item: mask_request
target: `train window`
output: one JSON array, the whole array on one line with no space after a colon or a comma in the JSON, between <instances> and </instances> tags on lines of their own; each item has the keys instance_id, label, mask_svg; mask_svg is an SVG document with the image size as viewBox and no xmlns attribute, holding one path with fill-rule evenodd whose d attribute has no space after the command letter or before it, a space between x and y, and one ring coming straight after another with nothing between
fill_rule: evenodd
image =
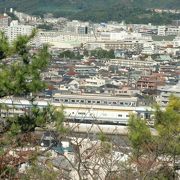
<instances>
[{"instance_id":1,"label":"train window","mask_svg":"<svg viewBox=\"0 0 180 180\"><path fill-rule=\"evenodd\" d=\"M118 117L122 117L122 114L118 114Z\"/></svg>"},{"instance_id":2,"label":"train window","mask_svg":"<svg viewBox=\"0 0 180 180\"><path fill-rule=\"evenodd\" d=\"M100 104L100 101L97 101L97 104Z\"/></svg>"},{"instance_id":3,"label":"train window","mask_svg":"<svg viewBox=\"0 0 180 180\"><path fill-rule=\"evenodd\" d=\"M77 104L79 101L80 100L76 100Z\"/></svg>"},{"instance_id":4,"label":"train window","mask_svg":"<svg viewBox=\"0 0 180 180\"><path fill-rule=\"evenodd\" d=\"M113 102L113 104L117 104L117 102Z\"/></svg>"},{"instance_id":5,"label":"train window","mask_svg":"<svg viewBox=\"0 0 180 180\"><path fill-rule=\"evenodd\" d=\"M124 105L124 103L122 102L120 102L120 105Z\"/></svg>"},{"instance_id":6,"label":"train window","mask_svg":"<svg viewBox=\"0 0 180 180\"><path fill-rule=\"evenodd\" d=\"M83 103L86 101L82 100L79 102Z\"/></svg>"},{"instance_id":7,"label":"train window","mask_svg":"<svg viewBox=\"0 0 180 180\"><path fill-rule=\"evenodd\" d=\"M126 117L129 117L129 115L126 115Z\"/></svg>"},{"instance_id":8,"label":"train window","mask_svg":"<svg viewBox=\"0 0 180 180\"><path fill-rule=\"evenodd\" d=\"M104 104L107 104L107 101L104 101Z\"/></svg>"},{"instance_id":9,"label":"train window","mask_svg":"<svg viewBox=\"0 0 180 180\"><path fill-rule=\"evenodd\" d=\"M95 104L97 102L93 101L91 101Z\"/></svg>"},{"instance_id":10,"label":"train window","mask_svg":"<svg viewBox=\"0 0 180 180\"><path fill-rule=\"evenodd\" d=\"M75 101L76 100L72 100L70 101L74 103Z\"/></svg>"},{"instance_id":11,"label":"train window","mask_svg":"<svg viewBox=\"0 0 180 180\"><path fill-rule=\"evenodd\" d=\"M90 102L92 101L87 101L88 104L92 103Z\"/></svg>"},{"instance_id":12,"label":"train window","mask_svg":"<svg viewBox=\"0 0 180 180\"><path fill-rule=\"evenodd\" d=\"M85 113L83 112L78 112L79 115L85 115Z\"/></svg>"},{"instance_id":13,"label":"train window","mask_svg":"<svg viewBox=\"0 0 180 180\"><path fill-rule=\"evenodd\" d=\"M59 102L59 99L54 99L55 102Z\"/></svg>"},{"instance_id":14,"label":"train window","mask_svg":"<svg viewBox=\"0 0 180 180\"><path fill-rule=\"evenodd\" d=\"M65 99L64 102L69 102L69 100L67 99Z\"/></svg>"}]
</instances>

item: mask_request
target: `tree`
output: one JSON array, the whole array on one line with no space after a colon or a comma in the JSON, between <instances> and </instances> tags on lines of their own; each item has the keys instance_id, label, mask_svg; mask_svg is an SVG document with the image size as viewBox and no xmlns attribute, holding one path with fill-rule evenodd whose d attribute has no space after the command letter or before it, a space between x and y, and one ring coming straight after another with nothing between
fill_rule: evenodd
<instances>
[{"instance_id":1,"label":"tree","mask_svg":"<svg viewBox=\"0 0 180 180\"><path fill-rule=\"evenodd\" d=\"M155 106L154 119L155 124L154 127L154 131L156 131L156 135L154 137L152 134L146 122L138 117L132 116L129 121L129 139L131 144L132 150L132 163L136 165L138 175L137 176L141 179L155 178L168 179L178 179L178 175L176 173L176 163L180 155L180 146L179 142L180 136L180 116L179 112L180 108L180 98L172 96L165 110L163 110L159 106Z\"/></svg>"},{"instance_id":2,"label":"tree","mask_svg":"<svg viewBox=\"0 0 180 180\"><path fill-rule=\"evenodd\" d=\"M15 114L13 117L9 116L9 111L15 111L16 107L12 104L11 108L1 105L1 111L6 112L5 119L1 125L3 126L1 135L0 136L1 141L0 142L1 151L0 158L0 178L16 178L17 166L22 163L22 157L20 156L16 158L10 155L9 152L14 151L16 148L21 147L28 146L28 144L34 145L37 143L34 138L33 132L36 127L44 127L48 124L54 122L58 127L62 129L63 127L61 124L63 117L61 112L56 110L51 106L41 109L34 104L34 100L37 92L39 92L45 88L45 84L41 78L41 73L47 66L50 60L50 55L48 51L48 47L44 46L35 53L31 53L31 46L27 43L35 36L36 32L34 30L30 36L20 36L11 44L9 44L7 39L3 33L0 34L0 98L6 97L13 98L13 96L20 97L27 97L30 102L31 102L32 108L24 107L22 111L25 112L20 116ZM27 161L32 158L29 156ZM57 121L55 120L60 119Z\"/></svg>"},{"instance_id":3,"label":"tree","mask_svg":"<svg viewBox=\"0 0 180 180\"><path fill-rule=\"evenodd\" d=\"M59 55L60 58L64 58L75 59L82 59L83 57L84 56L80 55L79 51L75 53L75 52L68 50L61 52Z\"/></svg>"},{"instance_id":4,"label":"tree","mask_svg":"<svg viewBox=\"0 0 180 180\"><path fill-rule=\"evenodd\" d=\"M104 58L108 58L112 59L115 58L114 51L115 50L109 50L109 51L101 49L95 49L97 50L92 50L91 52L91 56L93 56L100 59Z\"/></svg>"},{"instance_id":5,"label":"tree","mask_svg":"<svg viewBox=\"0 0 180 180\"><path fill-rule=\"evenodd\" d=\"M30 48L28 45L29 40L34 37L35 33L34 31L31 36L20 36L14 41L13 46L12 45L11 47L3 33L1 36L0 40L1 48L1 53L2 55L0 59L1 59L0 68L1 68L0 75L0 97L6 96L17 95L28 95L31 93L35 93L41 91L45 86L45 85L41 80L41 74L42 70L44 70L48 64L48 60L50 59L50 55L47 50L47 46L45 46L35 54L31 54L30 52ZM9 64L7 59L6 59L9 55L10 60L10 64ZM17 58L11 58L14 54Z\"/></svg>"}]
</instances>

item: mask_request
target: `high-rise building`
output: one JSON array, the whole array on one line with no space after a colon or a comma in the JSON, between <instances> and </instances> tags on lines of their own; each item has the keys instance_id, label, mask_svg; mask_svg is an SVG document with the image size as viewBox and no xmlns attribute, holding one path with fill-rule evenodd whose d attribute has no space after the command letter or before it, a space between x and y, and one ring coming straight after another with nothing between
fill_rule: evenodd
<instances>
[{"instance_id":1,"label":"high-rise building","mask_svg":"<svg viewBox=\"0 0 180 180\"><path fill-rule=\"evenodd\" d=\"M12 21L10 25L11 26L6 27L4 31L5 31L5 35L6 35L9 41L10 42L11 42L16 39L19 35L30 35L32 33L33 27L34 26L24 25L20 25L19 26L18 21Z\"/></svg>"},{"instance_id":2,"label":"high-rise building","mask_svg":"<svg viewBox=\"0 0 180 180\"><path fill-rule=\"evenodd\" d=\"M1 17L0 15L0 29L2 29L9 26L11 19L10 17L6 15L2 15Z\"/></svg>"},{"instance_id":3,"label":"high-rise building","mask_svg":"<svg viewBox=\"0 0 180 180\"><path fill-rule=\"evenodd\" d=\"M158 35L161 36L165 36L166 34L166 26L158 26Z\"/></svg>"},{"instance_id":4,"label":"high-rise building","mask_svg":"<svg viewBox=\"0 0 180 180\"><path fill-rule=\"evenodd\" d=\"M89 34L91 29L90 24L87 22L82 22L75 20L72 21L67 23L67 25L65 29L65 31L70 32L68 33L83 34Z\"/></svg>"}]
</instances>

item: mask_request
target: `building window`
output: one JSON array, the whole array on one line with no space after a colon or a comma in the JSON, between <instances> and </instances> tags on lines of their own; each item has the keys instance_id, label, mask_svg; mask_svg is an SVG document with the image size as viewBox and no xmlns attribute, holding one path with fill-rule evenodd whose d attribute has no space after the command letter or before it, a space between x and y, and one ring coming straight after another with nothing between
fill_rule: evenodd
<instances>
[{"instance_id":1,"label":"building window","mask_svg":"<svg viewBox=\"0 0 180 180\"><path fill-rule=\"evenodd\" d=\"M122 114L118 114L118 117L122 117Z\"/></svg>"}]
</instances>

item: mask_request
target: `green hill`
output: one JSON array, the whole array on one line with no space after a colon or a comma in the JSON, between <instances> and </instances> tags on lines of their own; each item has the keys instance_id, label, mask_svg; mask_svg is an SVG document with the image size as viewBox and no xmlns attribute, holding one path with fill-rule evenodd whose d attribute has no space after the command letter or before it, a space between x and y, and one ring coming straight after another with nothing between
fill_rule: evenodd
<instances>
[{"instance_id":1,"label":"green hill","mask_svg":"<svg viewBox=\"0 0 180 180\"><path fill-rule=\"evenodd\" d=\"M166 15L168 14L159 15L146 10L148 8L173 8L177 9L180 8L180 0L29 0L0 0L0 11L3 12L5 8L7 9L12 7L17 10L26 12L30 14L42 15L46 13L52 13L56 16L63 16L67 17L71 19L90 20L100 22L98 21L102 21L115 20L120 21L125 19L128 22L146 22L146 21L154 23L159 23L163 24L173 19L180 19L179 15Z\"/></svg>"}]
</instances>

